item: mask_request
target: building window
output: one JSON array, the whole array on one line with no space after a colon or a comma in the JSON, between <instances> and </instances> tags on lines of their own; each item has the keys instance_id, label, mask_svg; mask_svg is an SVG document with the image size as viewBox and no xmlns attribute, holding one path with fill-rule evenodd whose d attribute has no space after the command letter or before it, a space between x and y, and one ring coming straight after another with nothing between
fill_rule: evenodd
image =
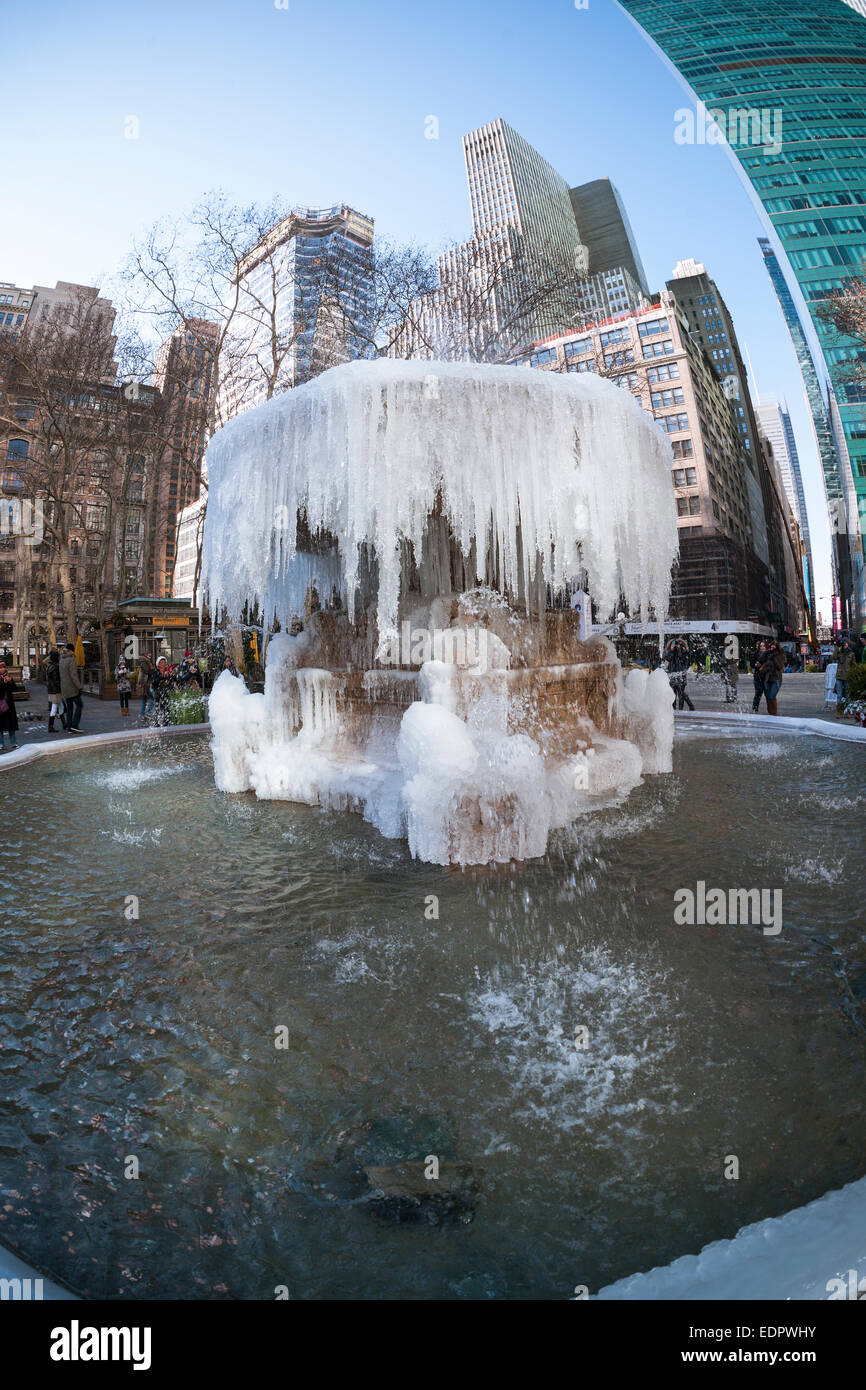
<instances>
[{"instance_id":1,"label":"building window","mask_svg":"<svg viewBox=\"0 0 866 1390\"><path fill-rule=\"evenodd\" d=\"M657 392L652 392L651 395L652 404L655 409L666 407L684 402L684 393L682 387L677 387Z\"/></svg>"},{"instance_id":2,"label":"building window","mask_svg":"<svg viewBox=\"0 0 866 1390\"><path fill-rule=\"evenodd\" d=\"M9 439L7 449L7 460L24 461L28 458L29 444L27 440L21 439Z\"/></svg>"},{"instance_id":3,"label":"building window","mask_svg":"<svg viewBox=\"0 0 866 1390\"><path fill-rule=\"evenodd\" d=\"M653 384L673 379L677 379L680 377L679 364L675 362L656 367L652 367L647 370L648 381Z\"/></svg>"},{"instance_id":4,"label":"building window","mask_svg":"<svg viewBox=\"0 0 866 1390\"><path fill-rule=\"evenodd\" d=\"M674 433L689 430L688 416L684 413L678 413L667 416L659 417L654 417L659 424L670 433Z\"/></svg>"},{"instance_id":5,"label":"building window","mask_svg":"<svg viewBox=\"0 0 866 1390\"><path fill-rule=\"evenodd\" d=\"M643 320L638 323L638 330L640 338L646 338L669 332L669 324L667 318L661 318L654 320Z\"/></svg>"},{"instance_id":6,"label":"building window","mask_svg":"<svg viewBox=\"0 0 866 1390\"><path fill-rule=\"evenodd\" d=\"M693 457L694 454L693 445L691 438L672 440L672 449L674 458L680 459Z\"/></svg>"},{"instance_id":7,"label":"building window","mask_svg":"<svg viewBox=\"0 0 866 1390\"><path fill-rule=\"evenodd\" d=\"M642 345L642 353L645 360L674 354L674 346L673 341L668 339L660 342L644 342Z\"/></svg>"}]
</instances>

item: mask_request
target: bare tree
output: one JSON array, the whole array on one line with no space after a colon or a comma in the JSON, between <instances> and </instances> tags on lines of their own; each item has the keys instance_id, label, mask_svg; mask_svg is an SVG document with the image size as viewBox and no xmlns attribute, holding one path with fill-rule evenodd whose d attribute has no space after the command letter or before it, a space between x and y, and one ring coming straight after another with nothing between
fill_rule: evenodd
<instances>
[{"instance_id":1,"label":"bare tree","mask_svg":"<svg viewBox=\"0 0 866 1390\"><path fill-rule=\"evenodd\" d=\"M166 415L164 399L153 387L140 387L127 359L140 363L144 349L130 338L118 348L113 319L95 293L83 288L25 327L17 337L3 340L0 374L5 384L0 409L0 429L18 431L15 456L7 459L3 491L38 505L43 536L40 545L19 545L16 565L17 649L27 652L30 623L54 642L54 592L58 590L61 621L68 641L73 639L83 622L99 634L103 664L108 665L105 621L109 610L150 578L146 515L154 508L161 460L166 448ZM115 384L118 351L127 374L124 384Z\"/></svg>"},{"instance_id":2,"label":"bare tree","mask_svg":"<svg viewBox=\"0 0 866 1390\"><path fill-rule=\"evenodd\" d=\"M848 340L848 345L853 342L858 354L851 358L847 372L850 385L866 389L866 266L862 274L846 282L841 290L831 295L819 306L818 313L823 320L834 328L840 340Z\"/></svg>"}]
</instances>

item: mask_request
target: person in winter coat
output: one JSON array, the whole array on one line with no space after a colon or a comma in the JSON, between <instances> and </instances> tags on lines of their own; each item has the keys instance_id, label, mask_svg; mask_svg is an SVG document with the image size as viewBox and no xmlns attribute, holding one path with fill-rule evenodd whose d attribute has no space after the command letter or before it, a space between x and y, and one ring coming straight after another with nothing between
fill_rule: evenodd
<instances>
[{"instance_id":1,"label":"person in winter coat","mask_svg":"<svg viewBox=\"0 0 866 1390\"><path fill-rule=\"evenodd\" d=\"M65 705L67 731L81 733L79 726L82 715L83 700L82 695L82 682L80 672L75 660L75 649L72 643L66 643L59 663L61 690Z\"/></svg>"},{"instance_id":2,"label":"person in winter coat","mask_svg":"<svg viewBox=\"0 0 866 1390\"><path fill-rule=\"evenodd\" d=\"M850 671L855 662L855 654L851 643L846 640L841 643L837 649L836 693L837 697L837 718L842 718L844 711L843 707L848 698L848 683Z\"/></svg>"},{"instance_id":3,"label":"person in winter coat","mask_svg":"<svg viewBox=\"0 0 866 1390\"><path fill-rule=\"evenodd\" d=\"M170 721L169 696L172 683L172 679L167 659L163 657L158 660L157 666L151 677L151 689L155 703L156 721L158 725L168 725Z\"/></svg>"},{"instance_id":4,"label":"person in winter coat","mask_svg":"<svg viewBox=\"0 0 866 1390\"><path fill-rule=\"evenodd\" d=\"M8 671L5 661L0 660L0 754L7 751L5 740L8 732L10 739L10 751L17 748L17 732L19 727L13 694L15 683Z\"/></svg>"},{"instance_id":5,"label":"person in winter coat","mask_svg":"<svg viewBox=\"0 0 866 1390\"><path fill-rule=\"evenodd\" d=\"M63 700L61 695L60 658L58 650L52 650L49 654L45 669L45 677L46 689L50 704L48 720L48 732L55 732L55 719L59 716L63 729L67 728Z\"/></svg>"},{"instance_id":6,"label":"person in winter coat","mask_svg":"<svg viewBox=\"0 0 866 1390\"><path fill-rule=\"evenodd\" d=\"M753 712L759 712L761 697L765 694L764 677L764 667L767 651L767 645L766 641L760 641L752 663L753 681L754 685Z\"/></svg>"},{"instance_id":7,"label":"person in winter coat","mask_svg":"<svg viewBox=\"0 0 866 1390\"><path fill-rule=\"evenodd\" d=\"M787 662L786 654L777 641L771 641L768 645L763 663L763 681L768 713L773 716L778 716L777 699Z\"/></svg>"},{"instance_id":8,"label":"person in winter coat","mask_svg":"<svg viewBox=\"0 0 866 1390\"><path fill-rule=\"evenodd\" d=\"M151 683L154 667L152 660L146 655L142 655L140 659L137 674L137 685L141 698L140 717L143 721L154 709L154 697L151 687Z\"/></svg>"},{"instance_id":9,"label":"person in winter coat","mask_svg":"<svg viewBox=\"0 0 866 1390\"><path fill-rule=\"evenodd\" d=\"M121 716L129 717L129 702L132 686L130 673L125 661L121 656L115 671L115 678L120 706Z\"/></svg>"},{"instance_id":10,"label":"person in winter coat","mask_svg":"<svg viewBox=\"0 0 866 1390\"><path fill-rule=\"evenodd\" d=\"M666 665L669 676L669 681L674 694L674 703L676 708L681 711L686 704L690 710L694 710L694 706L686 692L687 676L689 664L689 656L687 644L683 640L672 639L667 645L665 651Z\"/></svg>"}]
</instances>

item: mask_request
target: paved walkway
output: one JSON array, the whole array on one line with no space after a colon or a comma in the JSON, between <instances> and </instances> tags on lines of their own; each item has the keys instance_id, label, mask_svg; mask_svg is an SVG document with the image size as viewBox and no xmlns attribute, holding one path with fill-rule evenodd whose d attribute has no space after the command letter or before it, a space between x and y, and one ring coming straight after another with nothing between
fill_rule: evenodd
<instances>
[{"instance_id":1,"label":"paved walkway","mask_svg":"<svg viewBox=\"0 0 866 1390\"><path fill-rule=\"evenodd\" d=\"M48 732L48 699L44 685L33 682L24 682L30 694L29 700L16 702L19 724L17 741L21 748L40 742L53 742L67 737L58 718L55 722L55 733ZM118 699L103 700L85 693L83 697L83 709L80 727L82 734L98 734L120 732L145 727L139 719L140 697L131 697L129 717L122 717Z\"/></svg>"},{"instance_id":2,"label":"paved walkway","mask_svg":"<svg viewBox=\"0 0 866 1390\"><path fill-rule=\"evenodd\" d=\"M823 674L796 673L784 676L778 699L779 715L821 719L836 722L835 710L827 710L824 706L825 678ZM740 673L737 705L726 704L724 686L718 674L696 676L689 672L687 687L687 693L698 711L751 711L754 689L751 672ZM766 715L766 702L761 700L761 712ZM853 726L854 721L849 719L843 722Z\"/></svg>"}]
</instances>

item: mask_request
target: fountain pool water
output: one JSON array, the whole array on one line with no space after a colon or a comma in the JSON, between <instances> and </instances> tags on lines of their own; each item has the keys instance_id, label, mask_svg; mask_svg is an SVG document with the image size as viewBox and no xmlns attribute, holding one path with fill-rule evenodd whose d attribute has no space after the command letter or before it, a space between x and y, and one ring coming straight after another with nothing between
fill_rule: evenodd
<instances>
[{"instance_id":1,"label":"fountain pool water","mask_svg":"<svg viewBox=\"0 0 866 1390\"><path fill-rule=\"evenodd\" d=\"M858 1178L866 1171L866 947L856 910L864 884L862 747L791 735L713 734L689 727L675 742L673 775L645 783L552 835L545 855L518 866L458 870L413 860L404 841L384 839L358 816L215 791L208 742L201 736L56 757L2 775L7 822L0 963L3 1087L0 1102L0 1241L75 1290L94 1297L272 1298L280 1285L294 1298L563 1298L667 1261ZM433 1156L472 1167L476 1191L454 1215L402 1221L376 1198L363 1169ZM783 930L676 925L673 892L697 882L782 888ZM740 1156L739 1182L723 1176L728 1153ZM129 1155L139 1158L138 1181L123 1177ZM274 1046L278 1027L288 1028L288 1048Z\"/></svg>"}]
</instances>

